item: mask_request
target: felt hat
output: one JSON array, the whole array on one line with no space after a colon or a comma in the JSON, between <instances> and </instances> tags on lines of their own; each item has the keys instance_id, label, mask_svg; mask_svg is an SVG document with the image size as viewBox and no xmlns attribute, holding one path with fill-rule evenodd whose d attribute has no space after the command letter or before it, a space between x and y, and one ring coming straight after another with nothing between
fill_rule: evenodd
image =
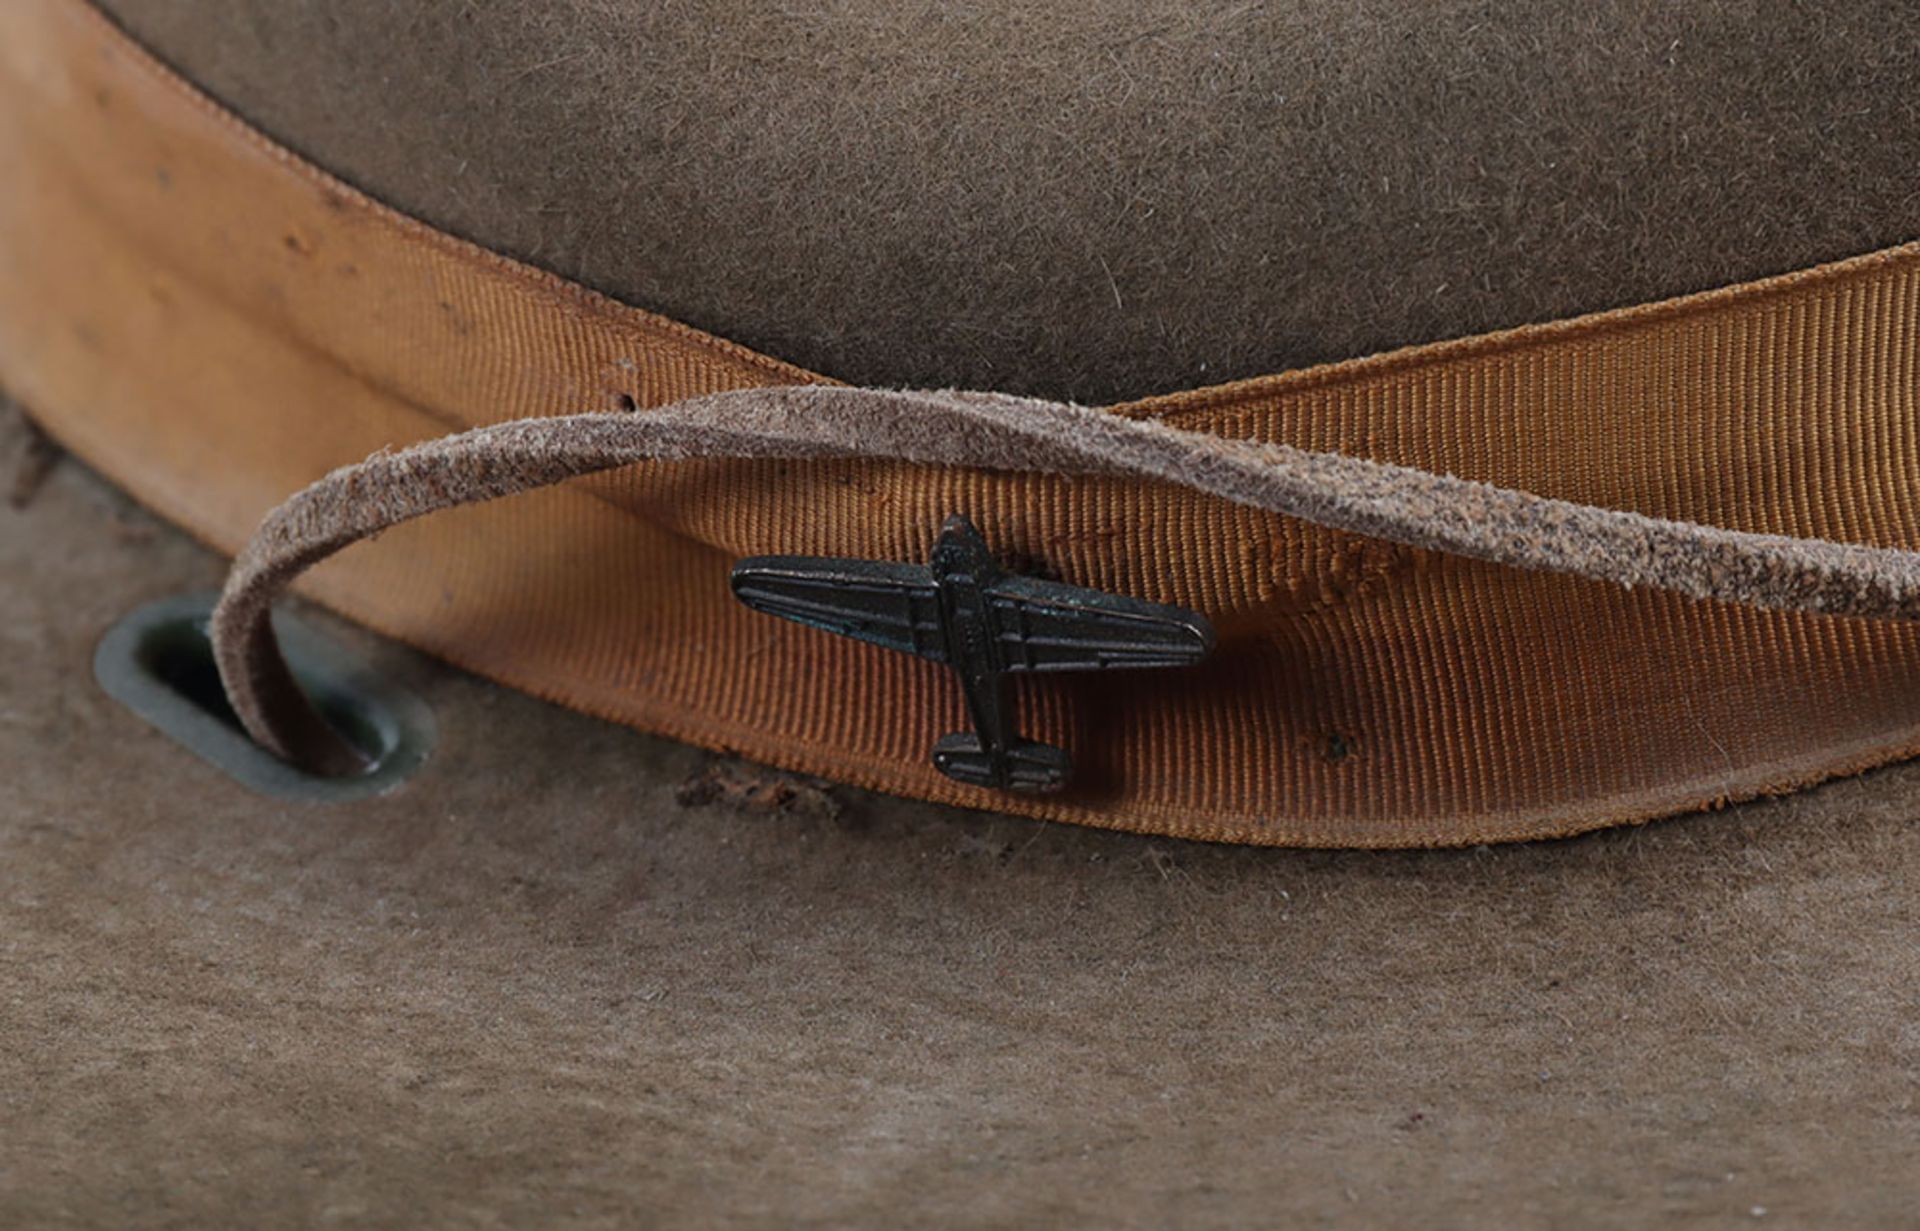
<instances>
[{"instance_id":1,"label":"felt hat","mask_svg":"<svg viewBox=\"0 0 1920 1231\"><path fill-rule=\"evenodd\" d=\"M1776 793L1900 759L1920 744L1915 634L1900 620L1772 610L1460 558L1126 477L937 470L909 461L705 460L639 468L412 523L323 565L307 593L388 639L309 610L307 619L428 703L440 735L419 773L395 793L326 809L262 799L156 736L85 683L85 662L115 616L157 594L213 585L266 512L336 465L520 415L643 414L693 397L805 383L984 391L1470 480L1648 518L1899 550L1916 546L1905 484L1916 404L1916 18L1899 6L1461 9L1116 5L799 12L753 6L22 3L0 14L0 141L17 171L0 204L0 385L80 460L26 493L0 544L16 656L4 755L21 769L2 833L28 892L7 901L26 1134L0 1137L0 1208L100 1223L173 1205L202 1224L261 1208L385 1221L492 1210L513 1218L1232 1223L1254 1218L1902 1218L1914 1194L1899 1082L1910 1065L1910 769L1580 842L1473 852L1306 856L1068 830L1045 819L1269 844L1446 846L1569 832ZM1193 671L1054 683L1017 694L1028 729L1071 749L1081 778L1061 796L998 796L940 778L925 750L966 718L948 672L740 610L723 584L734 559L774 551L917 562L949 512L969 512L1009 572L1192 608L1215 626L1216 657ZM433 661L792 773L744 767L520 697Z\"/></svg>"}]
</instances>

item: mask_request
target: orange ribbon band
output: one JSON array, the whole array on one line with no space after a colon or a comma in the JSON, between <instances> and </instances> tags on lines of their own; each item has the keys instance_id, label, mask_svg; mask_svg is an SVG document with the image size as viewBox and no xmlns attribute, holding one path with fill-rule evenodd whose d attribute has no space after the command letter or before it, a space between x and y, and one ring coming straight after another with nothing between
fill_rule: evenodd
<instances>
[{"instance_id":1,"label":"orange ribbon band","mask_svg":"<svg viewBox=\"0 0 1920 1231\"><path fill-rule=\"evenodd\" d=\"M1920 752L1920 629L1901 623L1743 608L1423 552L1311 526L1162 483L871 462L703 461L647 464L407 524L316 569L306 592L368 625L491 678L648 730L890 792L1106 826L1222 840L1367 847L1467 843L1563 834L1795 787ZM156 63L82 0L21 0L0 10L0 307L0 379L53 433L149 505L223 551L234 551L271 506L326 472L377 450L484 424L822 378L568 284L399 216L276 146ZM1920 448L1920 247L1910 246L1724 291L1113 407L1193 431L1347 454L1683 522L1909 549L1920 545L1913 475ZM941 668L756 616L731 600L725 574L735 557L776 551L921 561L944 515L965 510L1009 559L1072 582L1204 611L1221 633L1216 657L1188 673L1037 680L1019 691L1023 731L1074 750L1080 776L1060 797L997 796L944 779L925 760L934 739L966 725L959 694Z\"/></svg>"}]
</instances>

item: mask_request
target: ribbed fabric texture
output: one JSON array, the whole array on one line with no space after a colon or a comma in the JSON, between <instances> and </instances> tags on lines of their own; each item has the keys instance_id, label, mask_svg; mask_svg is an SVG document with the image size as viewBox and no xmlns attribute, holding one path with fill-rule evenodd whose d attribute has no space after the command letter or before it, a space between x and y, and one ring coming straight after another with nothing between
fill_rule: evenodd
<instances>
[{"instance_id":1,"label":"ribbed fabric texture","mask_svg":"<svg viewBox=\"0 0 1920 1231\"><path fill-rule=\"evenodd\" d=\"M1920 553L1733 531L1581 505L1383 463L1217 436L1059 403L966 391L897 391L797 385L709 395L644 413L539 417L469 430L337 470L273 509L237 559L212 622L213 648L232 707L250 733L269 750L318 774L345 775L365 768L358 752L330 729L302 695L278 650L270 616L275 600L306 570L334 553L412 519L641 463L701 458L866 459L1156 482L1334 530L1516 567L1780 610L1912 620L1920 615Z\"/></svg>"},{"instance_id":2,"label":"ribbed fabric texture","mask_svg":"<svg viewBox=\"0 0 1920 1231\"><path fill-rule=\"evenodd\" d=\"M1758 610L1471 561L1314 526L1159 482L1109 476L997 473L894 461L657 463L408 524L317 569L308 592L379 629L505 682L652 730L882 789L1090 823L1220 839L1326 845L1465 843L1570 832L1790 787L1913 753L1920 744L1920 634L1904 623ZM232 551L272 505L327 472L378 450L481 424L818 379L777 362L602 299L399 218L254 135L155 65L76 0L26 0L0 9L0 159L15 179L0 201L0 378L56 435L163 513ZM1920 252L1906 248L1750 287L1114 408L1190 431L1376 460L1604 508L1763 533L1912 549ZM1042 681L1020 692L1023 732L1074 749L1079 778L1072 793L1050 800L997 796L951 784L924 760L937 735L965 726L958 691L939 668L753 615L733 603L723 578L737 555L784 551L921 560L945 514L969 513L1015 568L1203 610L1223 635L1214 660L1191 672Z\"/></svg>"}]
</instances>

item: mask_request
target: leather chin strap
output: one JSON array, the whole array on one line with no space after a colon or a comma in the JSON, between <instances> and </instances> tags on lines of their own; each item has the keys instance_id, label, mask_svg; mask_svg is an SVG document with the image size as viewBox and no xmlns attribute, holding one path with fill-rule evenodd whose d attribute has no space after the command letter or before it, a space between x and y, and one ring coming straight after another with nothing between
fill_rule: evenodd
<instances>
[{"instance_id":1,"label":"leather chin strap","mask_svg":"<svg viewBox=\"0 0 1920 1231\"><path fill-rule=\"evenodd\" d=\"M358 771L362 758L315 713L283 663L269 617L273 602L302 571L346 546L413 518L640 462L712 458L877 458L923 464L1100 475L1170 482L1193 491L1338 530L1506 565L1780 610L1909 620L1920 613L1920 553L1737 531L1641 516L1340 455L1217 437L1065 404L986 393L920 392L795 385L714 395L631 416L602 413L517 421L461 433L337 470L274 509L236 560L213 620L214 648L229 698L251 735L277 754L313 772L334 776Z\"/></svg>"}]
</instances>

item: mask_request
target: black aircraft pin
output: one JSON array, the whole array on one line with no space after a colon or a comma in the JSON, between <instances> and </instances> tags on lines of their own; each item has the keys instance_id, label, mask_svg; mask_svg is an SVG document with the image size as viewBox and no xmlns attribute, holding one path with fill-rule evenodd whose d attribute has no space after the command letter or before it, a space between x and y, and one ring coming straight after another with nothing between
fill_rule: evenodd
<instances>
[{"instance_id":1,"label":"black aircraft pin","mask_svg":"<svg viewBox=\"0 0 1920 1231\"><path fill-rule=\"evenodd\" d=\"M1184 609L1002 572L970 520L957 514L947 520L928 566L822 557L767 556L742 559L731 572L732 590L749 608L949 665L960 675L975 733L954 733L937 740L931 758L942 773L967 784L1002 789L1045 791L1064 786L1072 769L1066 750L1018 737L1005 673L1187 666L1202 660L1214 645L1213 629L1204 617Z\"/></svg>"}]
</instances>

